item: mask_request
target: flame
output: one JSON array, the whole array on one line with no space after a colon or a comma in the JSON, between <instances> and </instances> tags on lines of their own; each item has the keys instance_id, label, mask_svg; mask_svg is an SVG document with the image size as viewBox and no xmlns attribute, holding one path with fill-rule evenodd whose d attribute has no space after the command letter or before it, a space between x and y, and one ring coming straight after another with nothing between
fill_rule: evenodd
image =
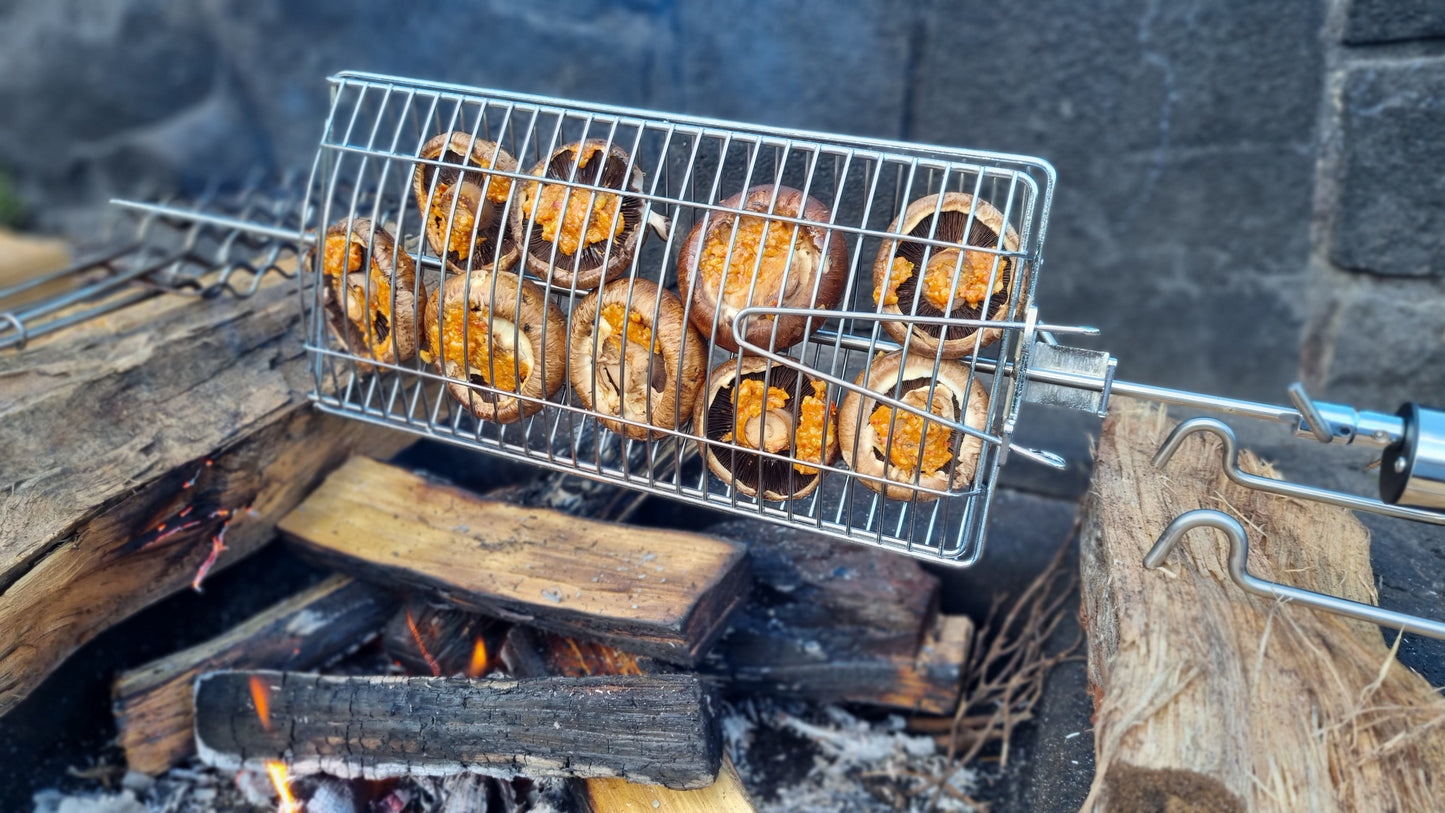
<instances>
[{"instance_id":1,"label":"flame","mask_svg":"<svg viewBox=\"0 0 1445 813\"><path fill-rule=\"evenodd\" d=\"M434 676L440 677L441 673L440 665L429 652L424 643L421 635L409 609L406 609L406 619L411 633L423 657L428 665Z\"/></svg>"},{"instance_id":2,"label":"flame","mask_svg":"<svg viewBox=\"0 0 1445 813\"><path fill-rule=\"evenodd\" d=\"M302 808L290 791L288 785L288 771L286 766L283 762L275 761L266 761L266 769L277 792L279 798L278 813L299 813Z\"/></svg>"},{"instance_id":3,"label":"flame","mask_svg":"<svg viewBox=\"0 0 1445 813\"><path fill-rule=\"evenodd\" d=\"M257 675L252 675L249 680L250 690L254 705L261 720L263 727L268 733L271 732L269 702L269 689L261 676Z\"/></svg>"},{"instance_id":4,"label":"flame","mask_svg":"<svg viewBox=\"0 0 1445 813\"><path fill-rule=\"evenodd\" d=\"M481 676L485 671L488 665L488 655L484 641L479 635L476 639L471 659L465 674L472 679Z\"/></svg>"}]
</instances>

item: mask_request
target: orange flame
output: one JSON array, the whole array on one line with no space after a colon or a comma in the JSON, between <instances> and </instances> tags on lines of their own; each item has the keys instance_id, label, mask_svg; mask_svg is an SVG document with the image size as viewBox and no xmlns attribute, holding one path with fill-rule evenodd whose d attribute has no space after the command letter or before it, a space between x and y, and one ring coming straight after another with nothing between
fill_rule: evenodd
<instances>
[{"instance_id":1,"label":"orange flame","mask_svg":"<svg viewBox=\"0 0 1445 813\"><path fill-rule=\"evenodd\" d=\"M474 648L470 662L465 674L472 679L481 676L485 671L488 665L488 655L483 638L478 636L475 642Z\"/></svg>"},{"instance_id":2,"label":"orange flame","mask_svg":"<svg viewBox=\"0 0 1445 813\"><path fill-rule=\"evenodd\" d=\"M266 761L266 769L277 792L279 798L278 813L299 813L301 806L296 800L289 789L288 782L288 772L285 764L278 761Z\"/></svg>"},{"instance_id":3,"label":"orange flame","mask_svg":"<svg viewBox=\"0 0 1445 813\"><path fill-rule=\"evenodd\" d=\"M252 675L249 680L250 690L254 705L261 720L263 727L268 733L271 732L269 702L269 690L261 675Z\"/></svg>"}]
</instances>

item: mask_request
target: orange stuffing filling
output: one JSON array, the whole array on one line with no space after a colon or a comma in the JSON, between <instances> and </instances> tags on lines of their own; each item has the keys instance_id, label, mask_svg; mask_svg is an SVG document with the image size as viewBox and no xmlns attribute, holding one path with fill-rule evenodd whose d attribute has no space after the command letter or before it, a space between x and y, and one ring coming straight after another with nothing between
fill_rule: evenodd
<instances>
[{"instance_id":1,"label":"orange stuffing filling","mask_svg":"<svg viewBox=\"0 0 1445 813\"><path fill-rule=\"evenodd\" d=\"M536 183L530 185L524 197L524 211L530 212L536 204L536 223L541 226L543 239L557 244L559 251L569 256L575 254L579 247L612 238L621 233L625 225L620 213L621 198L618 194L599 193L557 184L542 184L539 203ZM587 153L578 160L578 167L585 167L589 160L602 149L596 145L589 145Z\"/></svg>"},{"instance_id":2,"label":"orange stuffing filling","mask_svg":"<svg viewBox=\"0 0 1445 813\"><path fill-rule=\"evenodd\" d=\"M489 326L489 316L486 310L469 311L464 324L460 307L451 307L446 311L441 348L444 359L456 360L466 358L467 373L480 375L484 381L498 390L514 392L518 391L519 380L525 380L530 375L532 366L527 357L519 357L513 350L494 341ZM495 320L499 333L510 333L514 326L511 322L499 318ZM437 347L436 324L431 323L431 346ZM518 335L517 341L526 341L525 337Z\"/></svg>"},{"instance_id":3,"label":"orange stuffing filling","mask_svg":"<svg viewBox=\"0 0 1445 813\"><path fill-rule=\"evenodd\" d=\"M870 417L869 422L876 435L876 443L880 449L890 444L890 422L893 428L889 450L889 459L892 464L908 472L918 469L920 462L920 442L922 446L922 472L925 476L938 474L953 457L950 443L952 432L949 428L935 422L929 422L925 438L923 428L924 418L911 412L900 413L895 420L893 408L885 405L877 408ZM940 399L947 397L942 393L936 393L932 413L938 416L944 404Z\"/></svg>"},{"instance_id":4,"label":"orange stuffing filling","mask_svg":"<svg viewBox=\"0 0 1445 813\"><path fill-rule=\"evenodd\" d=\"M338 277L360 269L364 258L363 246L349 239L346 234L327 236L324 243L323 254L323 273L328 276Z\"/></svg>"},{"instance_id":5,"label":"orange stuffing filling","mask_svg":"<svg viewBox=\"0 0 1445 813\"><path fill-rule=\"evenodd\" d=\"M828 403L825 385L820 382L810 382L815 394L803 396L799 409L799 421L794 440L795 457L801 462L794 463L794 468L800 473L807 475L818 473L819 468L803 464L807 462L821 463L827 443L831 418L837 411L837 407Z\"/></svg>"},{"instance_id":6,"label":"orange stuffing filling","mask_svg":"<svg viewBox=\"0 0 1445 813\"><path fill-rule=\"evenodd\" d=\"M875 289L874 294L875 304L894 305L898 303L898 288L912 276L915 267L913 263L902 257L895 257L882 289Z\"/></svg>"},{"instance_id":7,"label":"orange stuffing filling","mask_svg":"<svg viewBox=\"0 0 1445 813\"><path fill-rule=\"evenodd\" d=\"M964 251L962 267L958 267L958 249L949 249L933 257L929 262L923 278L924 295L940 311L947 311L951 294L955 304L961 301L972 307L977 307L987 298L1003 290L1003 260L999 264L999 271L990 290L989 280L994 268L995 255L976 251ZM956 268L958 272L957 286L952 288L951 284Z\"/></svg>"},{"instance_id":8,"label":"orange stuffing filling","mask_svg":"<svg viewBox=\"0 0 1445 813\"><path fill-rule=\"evenodd\" d=\"M744 217L737 226L735 239L730 225L715 229L704 250L700 263L701 277L710 290L716 292L720 284L724 285L722 298L741 305L753 283L755 267L758 296L771 299L764 306L776 306L789 252L799 228L795 225L773 223L761 217ZM810 237L803 233L799 237L795 253L801 252L812 245ZM763 262L758 266L759 252L763 255ZM731 259L728 254L730 240L732 244ZM722 282L726 271L726 283Z\"/></svg>"},{"instance_id":9,"label":"orange stuffing filling","mask_svg":"<svg viewBox=\"0 0 1445 813\"><path fill-rule=\"evenodd\" d=\"M465 201L458 201L453 214L452 187L439 183L432 198L431 214L434 230L439 234L446 234L448 218L451 217L451 227L447 245L447 252L455 252L461 259L465 259L470 255L475 219L475 215Z\"/></svg>"},{"instance_id":10,"label":"orange stuffing filling","mask_svg":"<svg viewBox=\"0 0 1445 813\"><path fill-rule=\"evenodd\" d=\"M614 344L620 352L624 327L623 323L626 318L626 335L629 348L635 347L640 349L649 348L654 352L661 353L661 345L654 340L653 332L643 321L642 316L638 313L627 309L624 305L614 303L602 308L602 318L612 330L606 341Z\"/></svg>"},{"instance_id":11,"label":"orange stuffing filling","mask_svg":"<svg viewBox=\"0 0 1445 813\"><path fill-rule=\"evenodd\" d=\"M735 438L745 445L753 445L748 440L747 427L750 422L770 411L784 407L789 399L788 394L779 387L766 387L766 400L764 396L764 386L762 382L754 379L746 379L738 385L735 392L737 401L735 409L735 432L722 438L729 441ZM768 440L776 443L779 439L770 437Z\"/></svg>"}]
</instances>

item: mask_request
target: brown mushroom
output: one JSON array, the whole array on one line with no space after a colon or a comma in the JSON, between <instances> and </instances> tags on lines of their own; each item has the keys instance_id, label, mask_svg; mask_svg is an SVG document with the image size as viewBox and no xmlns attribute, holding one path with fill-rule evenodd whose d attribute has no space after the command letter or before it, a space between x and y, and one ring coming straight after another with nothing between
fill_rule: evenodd
<instances>
[{"instance_id":1,"label":"brown mushroom","mask_svg":"<svg viewBox=\"0 0 1445 813\"><path fill-rule=\"evenodd\" d=\"M386 364L397 364L411 359L417 348L417 312L425 307L427 296L424 286L417 286L414 263L406 253L398 250L392 235L365 218L349 218L334 223L325 232L322 250L323 308L332 332L349 353ZM372 365L362 364L363 369L370 370Z\"/></svg>"},{"instance_id":2,"label":"brown mushroom","mask_svg":"<svg viewBox=\"0 0 1445 813\"><path fill-rule=\"evenodd\" d=\"M981 439L929 420L925 433L924 417L880 403L851 390L841 404L839 419L840 446L847 465L854 471L882 479L859 478L871 489L893 499L931 501L939 495L919 490L915 485L940 491L958 491L973 483L983 443ZM989 410L989 395L976 377L970 385L968 368L955 360L943 360L934 377L934 358L910 353L905 364L899 351L877 358L854 383L952 421L984 432Z\"/></svg>"},{"instance_id":3,"label":"brown mushroom","mask_svg":"<svg viewBox=\"0 0 1445 813\"><path fill-rule=\"evenodd\" d=\"M457 272L507 270L516 262L518 251L515 239L508 229L504 212L515 181L509 177L478 171L476 167L514 172L519 168L515 158L497 144L479 139L466 132L455 131L434 136L420 149L419 157L457 165L440 167L430 163L418 163L413 175L413 192L429 245L438 256L444 257L449 268Z\"/></svg>"},{"instance_id":4,"label":"brown mushroom","mask_svg":"<svg viewBox=\"0 0 1445 813\"><path fill-rule=\"evenodd\" d=\"M883 241L873 268L873 296L880 313L971 319L1003 320L1010 316L1016 260L997 253L946 248L905 239ZM912 202L889 226L889 231L907 236L1013 252L1019 250L1019 235L1004 223L1003 214L988 202L978 199L966 193L949 192L941 196L931 195ZM932 356L942 340L944 358L961 357L997 340L1003 332L998 328L984 328L980 336L977 326L953 326L885 321L882 327L900 345L912 333L909 350Z\"/></svg>"},{"instance_id":5,"label":"brown mushroom","mask_svg":"<svg viewBox=\"0 0 1445 813\"><path fill-rule=\"evenodd\" d=\"M682 302L675 294L644 279L619 279L586 296L570 316L570 376L574 392L585 409L650 424L661 429L675 429L687 420L706 371L703 339L687 323ZM667 433L603 418L602 425L614 432L642 440L661 438Z\"/></svg>"},{"instance_id":6,"label":"brown mushroom","mask_svg":"<svg viewBox=\"0 0 1445 813\"><path fill-rule=\"evenodd\" d=\"M497 272L489 274L455 275L446 281L439 305L427 309L425 315L427 346L421 358L432 363L449 378L448 391L479 419L510 424L541 409L543 400L555 394L565 379L566 325L560 309L534 284L510 272ZM517 393L526 399L503 393Z\"/></svg>"},{"instance_id":7,"label":"brown mushroom","mask_svg":"<svg viewBox=\"0 0 1445 813\"><path fill-rule=\"evenodd\" d=\"M625 273L644 237L641 197L609 193L555 183L524 182L521 197L512 205L512 231L523 244L526 270L555 287L589 291ZM628 170L630 159L626 151L599 138L563 146L528 171L534 176L620 190L642 191L643 172L635 164Z\"/></svg>"},{"instance_id":8,"label":"brown mushroom","mask_svg":"<svg viewBox=\"0 0 1445 813\"><path fill-rule=\"evenodd\" d=\"M728 360L712 371L707 392L697 400L693 420L694 431L701 435L700 448L710 470L745 495L776 501L802 498L813 492L822 476L820 465L833 465L840 449L836 406L830 403L826 383L790 367L773 365L770 371L768 360L756 357ZM787 457L783 460L747 451L751 448Z\"/></svg>"},{"instance_id":9,"label":"brown mushroom","mask_svg":"<svg viewBox=\"0 0 1445 813\"><path fill-rule=\"evenodd\" d=\"M788 186L756 186L722 201L721 206L759 214L738 217L731 213L708 212L692 229L679 255L678 284L683 298L691 301L690 317L699 331L721 347L735 352L740 348L731 323L735 313L747 306L829 309L836 305L849 276L843 237L822 226L799 226L766 217L770 213L828 224L832 215L823 203ZM745 339L756 346L778 350L794 345L821 326L824 320L800 315L753 317L747 325Z\"/></svg>"}]
</instances>

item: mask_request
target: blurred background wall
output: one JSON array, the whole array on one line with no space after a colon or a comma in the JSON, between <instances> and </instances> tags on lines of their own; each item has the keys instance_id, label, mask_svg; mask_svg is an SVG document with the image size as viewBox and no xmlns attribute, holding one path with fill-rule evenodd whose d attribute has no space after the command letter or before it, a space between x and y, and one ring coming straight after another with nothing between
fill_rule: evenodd
<instances>
[{"instance_id":1,"label":"blurred background wall","mask_svg":"<svg viewBox=\"0 0 1445 813\"><path fill-rule=\"evenodd\" d=\"M1280 402L1285 384L1303 375L1320 396L1389 410L1406 396L1445 404L1445 4L1442 0L1299 0L1281 3L1045 0L1031 3L713 0L423 0L412 2L307 3L261 0L0 0L0 217L86 240L102 200L113 194L152 196L220 177L309 165L326 109L328 73L352 68L762 123L1039 155L1056 165L1059 180L1039 290L1045 318L1098 325L1105 333L1093 343L1119 355L1122 378Z\"/></svg>"}]
</instances>

